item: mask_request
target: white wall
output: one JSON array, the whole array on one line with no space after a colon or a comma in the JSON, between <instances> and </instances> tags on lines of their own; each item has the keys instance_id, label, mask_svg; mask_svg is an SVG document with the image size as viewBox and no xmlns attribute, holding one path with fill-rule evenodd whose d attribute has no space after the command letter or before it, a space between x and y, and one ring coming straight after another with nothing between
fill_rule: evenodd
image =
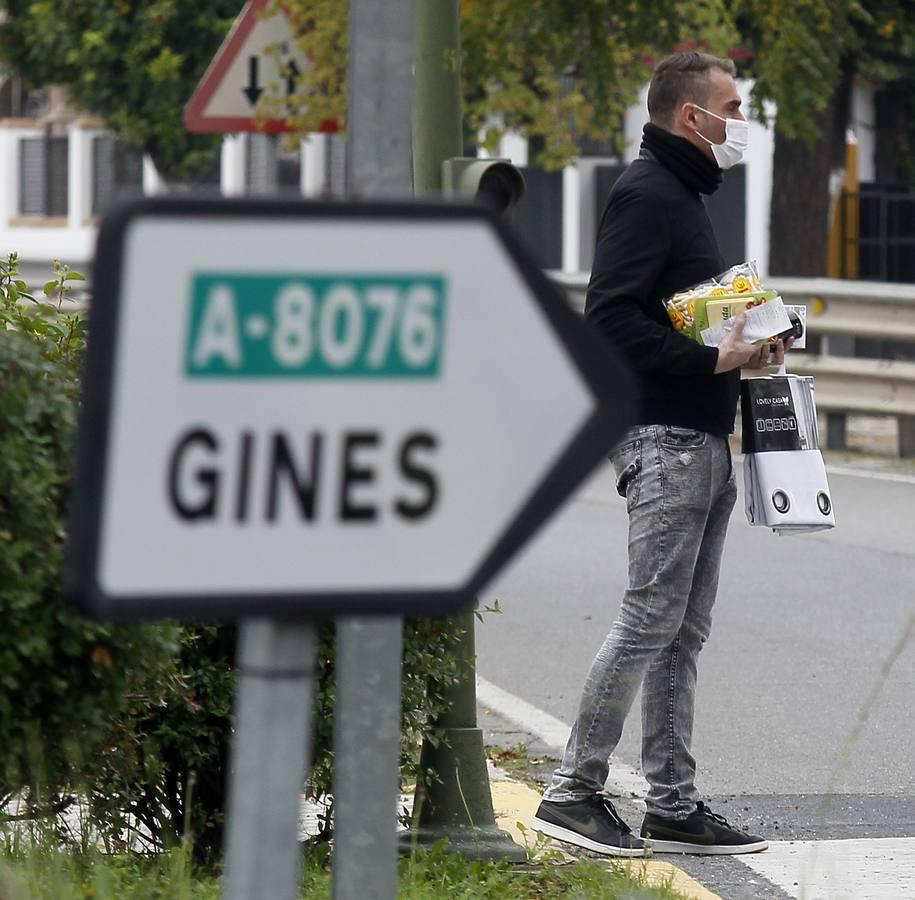
<instances>
[{"instance_id":1,"label":"white wall","mask_svg":"<svg viewBox=\"0 0 915 900\"><path fill-rule=\"evenodd\" d=\"M0 247L4 253L16 251L24 264L37 263L41 269L51 274L51 261L57 257L74 267L86 266L94 254L95 228L91 221L91 160L90 143L93 135L101 133L96 123L79 120L71 126L68 159L70 175L68 187L68 213L66 217L47 218L20 215L20 175L19 164L20 142L23 137L40 137L44 132L43 128L25 120L0 120L0 182L5 188L0 194Z\"/></svg>"},{"instance_id":2,"label":"white wall","mask_svg":"<svg viewBox=\"0 0 915 900\"><path fill-rule=\"evenodd\" d=\"M624 141L623 162L628 164L637 158L641 141L643 128L649 120L647 108L648 83L640 91L637 102L629 107L624 117L623 137Z\"/></svg>"},{"instance_id":3,"label":"white wall","mask_svg":"<svg viewBox=\"0 0 915 900\"><path fill-rule=\"evenodd\" d=\"M756 260L761 278L769 274L770 227L770 213L773 177L774 129L752 119L749 124L749 145L746 157L746 252L747 258ZM749 109L749 95L752 85L748 82L740 82L740 91L745 108ZM772 122L776 110L774 104L768 103L765 107L767 118Z\"/></svg>"},{"instance_id":4,"label":"white wall","mask_svg":"<svg viewBox=\"0 0 915 900\"><path fill-rule=\"evenodd\" d=\"M510 131L505 133L500 143L498 154L500 158L508 159L514 165L520 167L528 166L528 140L515 132ZM482 156L488 155L482 149L478 155Z\"/></svg>"},{"instance_id":5,"label":"white wall","mask_svg":"<svg viewBox=\"0 0 915 900\"><path fill-rule=\"evenodd\" d=\"M0 119L0 183L6 188L0 192L0 252L18 251L24 272L50 276L52 260L60 259L75 268L90 268L94 256L97 225L92 209L92 139L106 132L97 119L79 119L68 125L68 211L65 217L21 216L20 211L20 143L23 137L39 137L45 132L42 125L30 120ZM247 135L226 135L221 149L221 186L225 196L240 195L246 192ZM302 143L302 186L304 194L319 195L324 191L326 176L326 149L323 134ZM161 192L166 186L149 157L143 157L143 191L150 195Z\"/></svg>"}]
</instances>

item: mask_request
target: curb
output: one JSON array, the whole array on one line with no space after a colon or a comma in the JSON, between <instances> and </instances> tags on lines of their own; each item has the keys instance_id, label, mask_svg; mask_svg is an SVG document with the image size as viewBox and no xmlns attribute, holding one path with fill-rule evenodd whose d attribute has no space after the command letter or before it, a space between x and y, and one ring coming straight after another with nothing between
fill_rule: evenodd
<instances>
[{"instance_id":1,"label":"curb","mask_svg":"<svg viewBox=\"0 0 915 900\"><path fill-rule=\"evenodd\" d=\"M508 832L519 845L525 846L525 839L518 827L519 822L528 827L542 798L540 794L522 783L503 776L490 779L490 787L497 826ZM723 900L720 896L710 891L685 872L668 862L656 859L637 859L633 860L612 860L615 866L623 865L634 877L643 878L649 885L670 885L685 896L698 900ZM563 844L551 842L548 846L563 851ZM570 859L577 858L569 855Z\"/></svg>"}]
</instances>

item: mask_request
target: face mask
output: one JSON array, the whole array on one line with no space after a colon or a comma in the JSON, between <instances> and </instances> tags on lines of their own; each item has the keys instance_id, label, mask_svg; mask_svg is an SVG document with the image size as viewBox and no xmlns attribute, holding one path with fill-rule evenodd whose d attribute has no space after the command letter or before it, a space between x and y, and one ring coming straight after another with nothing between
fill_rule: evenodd
<instances>
[{"instance_id":1,"label":"face mask","mask_svg":"<svg viewBox=\"0 0 915 900\"><path fill-rule=\"evenodd\" d=\"M714 158L721 169L727 169L741 161L748 146L748 123L744 120L732 118L723 118L697 105L697 108L725 123L725 141L721 144L714 143L697 131L698 135L710 145Z\"/></svg>"}]
</instances>

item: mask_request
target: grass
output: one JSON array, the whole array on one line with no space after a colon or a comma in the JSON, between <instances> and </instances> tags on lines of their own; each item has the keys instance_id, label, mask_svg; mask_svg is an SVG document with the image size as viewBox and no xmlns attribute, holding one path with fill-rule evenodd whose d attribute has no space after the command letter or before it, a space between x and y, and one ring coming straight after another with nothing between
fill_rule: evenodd
<instances>
[{"instance_id":1,"label":"grass","mask_svg":"<svg viewBox=\"0 0 915 900\"><path fill-rule=\"evenodd\" d=\"M588 860L559 865L554 863L515 866L505 863L467 861L441 847L399 860L399 897L403 900L539 900L543 898L586 900L684 900L683 896L668 886L654 887L628 875L624 866ZM80 857L53 850L35 849L4 855L0 861L0 899L5 900L218 900L220 887L217 874L192 871L182 850L152 858L129 855L109 857L98 854ZM305 855L301 897L316 900L332 897L329 854L325 845Z\"/></svg>"},{"instance_id":2,"label":"grass","mask_svg":"<svg viewBox=\"0 0 915 900\"><path fill-rule=\"evenodd\" d=\"M534 832L523 829L529 863L515 866L505 862L474 862L448 852L443 843L429 851L422 850L399 860L399 899L406 900L564 900L686 900L668 884L649 884L638 867L608 860L579 859L571 862ZM221 886L218 872L193 869L188 848L149 857L136 853L109 855L95 851L89 853L65 852L58 847L52 834L37 832L29 842L7 837L5 851L0 843L0 900L219 900ZM332 893L330 846L324 842L312 842L303 856L301 898L309 900L330 900ZM530 780L531 761L525 744L508 747L486 747L487 754L493 763L520 781Z\"/></svg>"},{"instance_id":3,"label":"grass","mask_svg":"<svg viewBox=\"0 0 915 900\"><path fill-rule=\"evenodd\" d=\"M218 878L191 872L186 860L186 854L180 851L151 858L129 855L105 857L99 854L84 856L49 850L33 850L6 856L0 862L0 899L5 900L219 900Z\"/></svg>"}]
</instances>

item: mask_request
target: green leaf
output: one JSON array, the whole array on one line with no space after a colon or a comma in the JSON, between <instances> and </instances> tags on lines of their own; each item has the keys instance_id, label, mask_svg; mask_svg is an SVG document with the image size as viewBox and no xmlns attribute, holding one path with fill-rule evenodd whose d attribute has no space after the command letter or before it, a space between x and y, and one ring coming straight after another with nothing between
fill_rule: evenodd
<instances>
[{"instance_id":1,"label":"green leaf","mask_svg":"<svg viewBox=\"0 0 915 900\"><path fill-rule=\"evenodd\" d=\"M54 295L57 291L59 287L59 283L56 279L48 281L44 284L42 289L44 294L48 296Z\"/></svg>"},{"instance_id":2,"label":"green leaf","mask_svg":"<svg viewBox=\"0 0 915 900\"><path fill-rule=\"evenodd\" d=\"M87 280L85 275L77 271L69 271L67 275L65 280L70 281L83 281Z\"/></svg>"}]
</instances>

